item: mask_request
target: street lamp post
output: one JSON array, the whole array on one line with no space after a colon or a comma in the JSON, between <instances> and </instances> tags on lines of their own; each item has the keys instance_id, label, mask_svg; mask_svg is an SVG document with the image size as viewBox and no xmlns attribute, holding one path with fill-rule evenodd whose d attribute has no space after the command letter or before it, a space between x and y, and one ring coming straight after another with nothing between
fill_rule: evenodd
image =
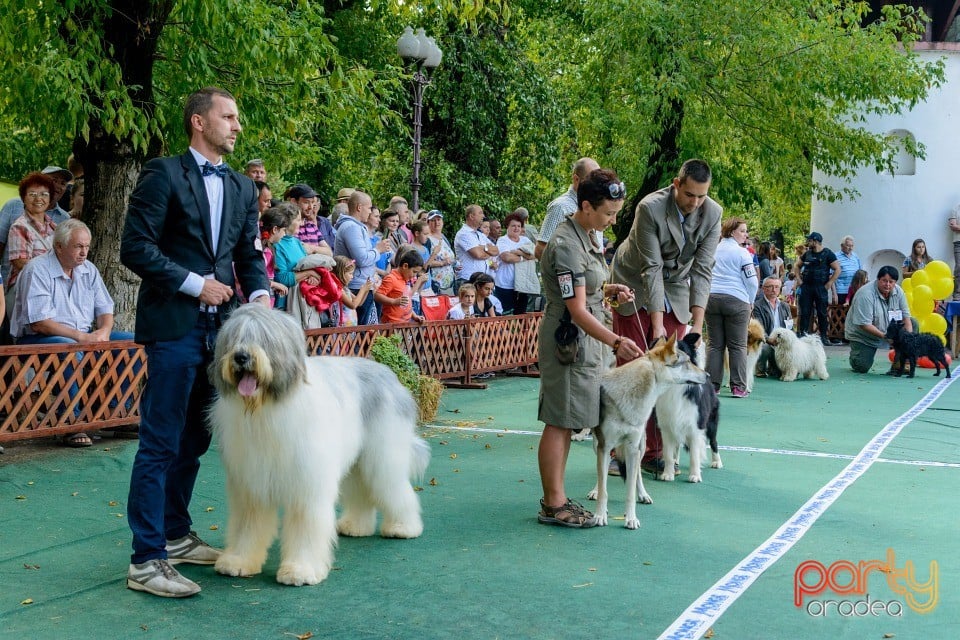
<instances>
[{"instance_id":1,"label":"street lamp post","mask_svg":"<svg viewBox=\"0 0 960 640\"><path fill-rule=\"evenodd\" d=\"M430 73L439 65L442 58L442 52L436 44L434 38L426 36L424 29L419 28L415 35L411 27L406 27L397 44L398 52L405 64L415 66L412 78L413 104L414 108L413 119L413 171L411 181L411 211L416 212L419 206L420 172L420 152L421 142L423 94L425 89L430 83Z\"/></svg>"}]
</instances>

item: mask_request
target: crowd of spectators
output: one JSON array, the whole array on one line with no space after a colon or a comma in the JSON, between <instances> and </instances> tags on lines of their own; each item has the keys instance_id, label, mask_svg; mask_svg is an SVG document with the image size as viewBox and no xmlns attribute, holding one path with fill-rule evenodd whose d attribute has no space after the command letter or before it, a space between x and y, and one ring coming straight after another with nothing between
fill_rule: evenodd
<instances>
[{"instance_id":1,"label":"crowd of spectators","mask_svg":"<svg viewBox=\"0 0 960 640\"><path fill-rule=\"evenodd\" d=\"M465 206L462 227L450 238L444 232L445 213L437 209L412 212L403 196L394 196L382 211L364 191L343 187L329 207L322 206L319 194L307 183L292 184L275 199L262 159L250 160L244 170L257 186L263 253L270 281L272 305L285 310L293 287L327 287L325 327L423 321L422 296L449 296L447 318L493 317L505 314L523 314L542 301L539 258L560 224L579 209L576 196L580 183L599 166L591 158L582 158L574 165L568 190L550 203L540 229L529 223L529 211L521 206L502 220L489 216L478 203ZM53 165L26 175L19 184L19 195L0 208L0 313L3 341L29 344L44 341L87 341L111 338L112 303L95 266L85 261L90 231L82 224L84 195L82 169L70 158L71 171ZM724 233L721 248L730 243L730 273L737 286L729 288L715 270L706 313L713 347L706 366L718 370L724 351L729 356L735 395L745 396L742 341L738 337L745 323L739 309L743 307L762 320L767 331L793 321L788 311L793 306L799 316L795 329L800 335L810 331L814 319L824 345L836 344L827 334L827 305L853 305L856 293L870 282L850 235L842 237L838 254L823 245L823 237L814 231L797 247L793 264L784 263L778 244L746 237L746 227L740 221ZM86 236L85 250L75 249L77 277L90 279L93 293L81 305L55 296L38 312L42 277L57 269L59 255ZM916 239L902 267L906 277L930 263L923 239ZM776 375L776 365L768 352L759 364L758 375ZM302 267L303 258L318 255L330 258L323 266ZM48 321L55 317L71 331L51 331ZM67 237L57 237L59 227L72 231Z\"/></svg>"}]
</instances>

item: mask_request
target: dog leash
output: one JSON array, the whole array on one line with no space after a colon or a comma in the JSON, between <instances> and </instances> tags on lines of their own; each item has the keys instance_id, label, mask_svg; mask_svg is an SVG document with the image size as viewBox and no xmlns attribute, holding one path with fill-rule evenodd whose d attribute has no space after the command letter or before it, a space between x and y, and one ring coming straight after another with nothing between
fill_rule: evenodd
<instances>
[{"instance_id":1,"label":"dog leash","mask_svg":"<svg viewBox=\"0 0 960 640\"><path fill-rule=\"evenodd\" d=\"M636 300L634 300L635 311L632 315L636 316L637 324L644 347L643 352L645 353L649 351L649 346L643 326L640 320L639 312L639 308L636 304ZM612 310L617 309L620 305L616 295L612 297L607 297L606 300ZM636 294L631 288L630 292Z\"/></svg>"}]
</instances>

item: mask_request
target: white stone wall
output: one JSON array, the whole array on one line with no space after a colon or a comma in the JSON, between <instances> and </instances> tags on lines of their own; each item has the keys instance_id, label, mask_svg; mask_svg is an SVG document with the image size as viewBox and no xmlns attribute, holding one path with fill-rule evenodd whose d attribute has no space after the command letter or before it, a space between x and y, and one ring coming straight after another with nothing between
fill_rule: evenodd
<instances>
[{"instance_id":1,"label":"white stone wall","mask_svg":"<svg viewBox=\"0 0 960 640\"><path fill-rule=\"evenodd\" d=\"M840 238L849 234L855 238L855 251L864 263L872 280L881 266L894 265L899 269L915 238L924 238L930 255L953 266L952 234L947 226L947 219L953 207L960 203L960 47L955 43L925 43L930 48L919 53L926 59L945 58L946 81L940 88L932 91L927 100L909 112L897 116L875 117L866 125L870 130L887 133L899 130L908 132L926 146L926 158L915 160L914 175L877 174L873 167L865 167L850 183L860 194L856 200L831 203L814 198L811 209L811 229L824 235L824 245L839 252ZM840 188L842 183L814 170L814 181Z\"/></svg>"}]
</instances>

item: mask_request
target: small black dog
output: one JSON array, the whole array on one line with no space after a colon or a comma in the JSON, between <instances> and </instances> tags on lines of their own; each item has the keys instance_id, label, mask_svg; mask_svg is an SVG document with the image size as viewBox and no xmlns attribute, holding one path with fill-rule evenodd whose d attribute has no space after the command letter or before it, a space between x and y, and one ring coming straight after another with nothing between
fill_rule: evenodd
<instances>
[{"instance_id":1,"label":"small black dog","mask_svg":"<svg viewBox=\"0 0 960 640\"><path fill-rule=\"evenodd\" d=\"M902 321L891 321L888 326L885 337L892 340L896 355L894 361L900 363L896 376L899 377L903 375L906 363L910 362L911 370L908 377L914 378L918 358L927 356L937 369L933 376L939 376L941 364L945 370L947 379L952 377L945 356L945 348L939 337L933 334L926 333L916 334L906 331Z\"/></svg>"}]
</instances>

